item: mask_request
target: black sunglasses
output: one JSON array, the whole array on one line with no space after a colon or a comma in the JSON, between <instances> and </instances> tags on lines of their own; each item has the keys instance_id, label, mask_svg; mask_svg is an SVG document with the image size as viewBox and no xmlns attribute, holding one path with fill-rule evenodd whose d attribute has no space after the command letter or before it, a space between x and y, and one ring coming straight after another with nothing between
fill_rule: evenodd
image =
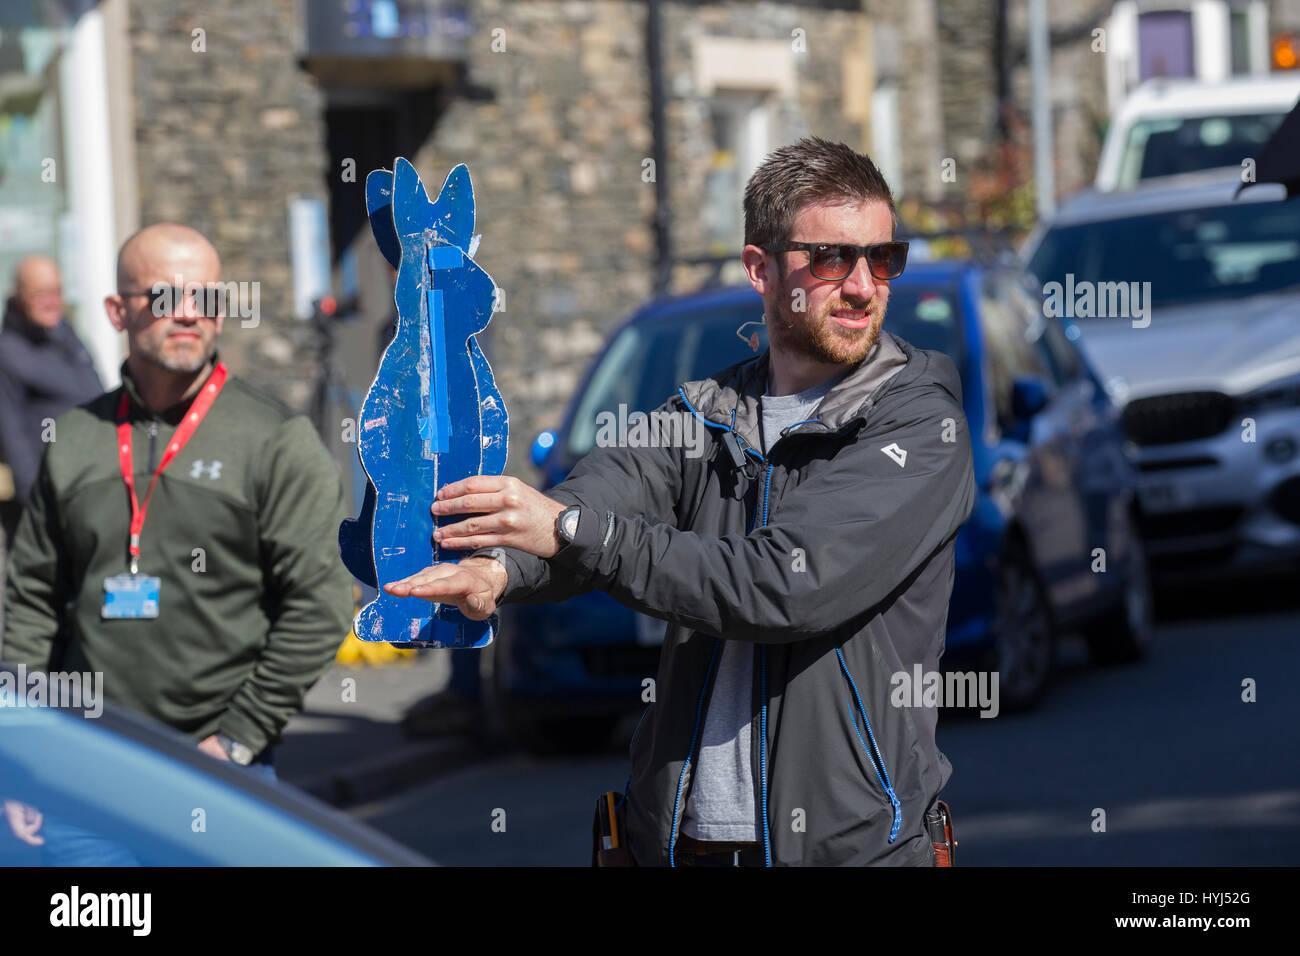
<instances>
[{"instance_id":1,"label":"black sunglasses","mask_svg":"<svg viewBox=\"0 0 1300 956\"><path fill-rule=\"evenodd\" d=\"M159 285L147 290L121 291L117 294L123 297L144 296L149 297L151 312L158 317L171 317L183 308L182 304L188 288L192 294L200 315L207 318L216 318L225 314L225 290L219 282L204 287Z\"/></svg>"},{"instance_id":2,"label":"black sunglasses","mask_svg":"<svg viewBox=\"0 0 1300 956\"><path fill-rule=\"evenodd\" d=\"M856 266L859 257L865 255L871 275L877 280L889 280L901 275L905 268L909 242L892 240L864 245L845 243L794 242L790 241L776 243L769 247L769 251L777 252L801 250L808 252L810 257L810 270L815 277L825 280L840 280L850 275Z\"/></svg>"}]
</instances>

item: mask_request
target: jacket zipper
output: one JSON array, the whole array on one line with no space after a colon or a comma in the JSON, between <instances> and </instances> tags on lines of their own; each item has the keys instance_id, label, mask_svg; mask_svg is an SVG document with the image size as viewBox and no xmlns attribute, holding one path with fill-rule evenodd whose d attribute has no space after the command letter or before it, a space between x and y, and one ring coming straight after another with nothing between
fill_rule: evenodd
<instances>
[{"instance_id":1,"label":"jacket zipper","mask_svg":"<svg viewBox=\"0 0 1300 956\"><path fill-rule=\"evenodd\" d=\"M890 800L893 808L893 819L889 839L890 844L895 841L901 826L901 805L896 795L886 767L884 757L872 730L859 693L841 649L837 647L836 651L841 667L850 687L852 695L846 702L854 724L854 728L867 753L883 789ZM854 713L853 704L855 700L870 742L870 747L857 728L857 714Z\"/></svg>"},{"instance_id":2,"label":"jacket zipper","mask_svg":"<svg viewBox=\"0 0 1300 956\"><path fill-rule=\"evenodd\" d=\"M706 674L706 679L697 702L697 715L689 750L681 770L674 804L668 851L670 867L675 867L675 846L679 821L679 811L684 809L681 803L682 792L686 774L694 755L702 719L704 698L710 687L714 672L714 667L722 640L716 637Z\"/></svg>"},{"instance_id":3,"label":"jacket zipper","mask_svg":"<svg viewBox=\"0 0 1300 956\"><path fill-rule=\"evenodd\" d=\"M766 660L766 645L759 644L761 717L760 724L760 771L761 813L765 866L772 867L767 799L766 745L767 739L767 704L765 664ZM769 458L764 481L761 526L767 525L770 483L773 467L770 458L771 449L767 449ZM781 432L783 437L787 429Z\"/></svg>"},{"instance_id":4,"label":"jacket zipper","mask_svg":"<svg viewBox=\"0 0 1300 956\"><path fill-rule=\"evenodd\" d=\"M149 447L148 470L151 475L153 473L155 464L155 441L158 429L156 420L150 422L149 429Z\"/></svg>"},{"instance_id":5,"label":"jacket zipper","mask_svg":"<svg viewBox=\"0 0 1300 956\"><path fill-rule=\"evenodd\" d=\"M767 802L766 743L767 736L766 647L759 644L761 713L760 724L760 780L765 866L772 867ZM681 771L675 798L668 851L670 868L675 866L675 844L677 835L682 791L686 773L694 754L700 728L704 696L710 686L721 640L716 638L704 685L697 703L697 716L689 750ZM765 458L741 440L742 449L767 466L763 490L761 527L767 525L771 474L774 467L770 460L771 448ZM718 429L739 437L734 431L735 413L733 409L731 427L710 421L697 411L686 396L683 388L679 386L678 393L689 411L708 427ZM901 824L901 811L886 772L882 782L894 806L895 814L890 839L892 844ZM861 423L864 419L860 416L828 433L836 436ZM793 429L807 423L820 423L820 419L808 419L782 429L779 437L784 437ZM877 388L868 401L869 408L892 378ZM863 719L874 746L875 740L863 709ZM847 675L847 667L841 654L840 659ZM882 756L879 773L885 769Z\"/></svg>"},{"instance_id":6,"label":"jacket zipper","mask_svg":"<svg viewBox=\"0 0 1300 956\"><path fill-rule=\"evenodd\" d=\"M681 799L687 772L694 756L703 718L703 701L711 686L715 672L714 666L717 661L722 639L715 639L703 687L697 702L697 714L689 750L680 773L674 803L668 850L669 867L675 867L675 846L680 821L679 816L684 810ZM678 391L686 407L707 426L735 435L734 428L709 421L697 412L686 397L680 386ZM768 468L768 481L765 485L763 508L763 519L766 524L767 494L766 485L770 483L770 462ZM743 450L760 461L766 460L741 440ZM766 818L766 795L764 786L764 818ZM763 725L765 730L765 713Z\"/></svg>"},{"instance_id":7,"label":"jacket zipper","mask_svg":"<svg viewBox=\"0 0 1300 956\"><path fill-rule=\"evenodd\" d=\"M760 785L761 813L765 866L771 867L771 847L767 800L766 744L767 736L766 646L758 645L761 708L760 719ZM674 852L678 820L677 816L685 773L695 749L701 717L701 706L697 703L697 719L690 750L679 779L669 846L669 865L674 867ZM768 523L770 488L773 465L770 459L771 448L766 456L761 455L742 441L743 450L766 465L763 486L760 527ZM735 412L732 417L732 427L711 422L694 409L680 386L678 391L686 407L706 425L735 435L734 426ZM800 425L811 423L820 423L820 419L808 419L782 429L778 441ZM714 654L710 661L710 670L704 685L707 690L712 672L713 662L721 643L715 639ZM847 429L847 425L831 434L837 434ZM756 526L751 521L750 532ZM701 692L700 705L704 700Z\"/></svg>"}]
</instances>

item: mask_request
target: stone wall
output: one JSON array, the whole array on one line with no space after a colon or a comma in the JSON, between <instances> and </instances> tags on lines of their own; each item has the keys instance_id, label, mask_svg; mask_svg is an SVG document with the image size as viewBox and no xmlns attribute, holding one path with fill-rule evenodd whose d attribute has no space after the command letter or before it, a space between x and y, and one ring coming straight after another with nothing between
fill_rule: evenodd
<instances>
[{"instance_id":1,"label":"stone wall","mask_svg":"<svg viewBox=\"0 0 1300 956\"><path fill-rule=\"evenodd\" d=\"M1269 0L1268 4L1270 23L1270 34L1285 31L1300 31L1300 0Z\"/></svg>"},{"instance_id":2,"label":"stone wall","mask_svg":"<svg viewBox=\"0 0 1300 956\"><path fill-rule=\"evenodd\" d=\"M245 329L238 320L227 320L220 344L234 371L298 408L304 406L313 369L312 356L303 349L305 328L292 316L290 255L288 241L288 198L297 195L324 198L325 151L321 96L313 79L297 65L293 44L296 10L295 0L133 0L129 5L135 100L136 153L141 225L168 219L188 224L209 236L222 257L224 279L260 283L260 323Z\"/></svg>"},{"instance_id":3,"label":"stone wall","mask_svg":"<svg viewBox=\"0 0 1300 956\"><path fill-rule=\"evenodd\" d=\"M475 182L480 246L476 258L505 292L505 310L496 314L483 343L512 414L510 473L532 477L526 454L537 430L557 425L581 375L611 329L653 293L655 186L644 165L652 155L649 78L645 49L646 4L638 0L481 0L470 8L475 32L467 41L466 85L489 93L485 98L430 91L447 105L413 159L432 192L456 163L467 163ZM132 0L131 12L140 222L176 219L209 234L222 255L226 279L261 282L262 321L254 330L228 322L222 348L235 371L301 409L306 404L314 363L303 327L292 315L286 202L291 195L325 196L328 167L323 92L294 55L296 4L291 0ZM901 44L900 93L905 186L928 190L942 152L938 73L932 56L933 0L902 6L880 0L801 2L679 2L662 5L668 168L654 173L669 176L675 253L680 256L718 253L701 226L711 155L709 97L695 53L697 43L733 38L779 58L787 79L759 91L767 107L770 148L811 133L869 149L865 100L845 90L874 76L872 27ZM354 385L373 374L372 330L361 330L351 373ZM681 264L673 273L674 291L686 291L704 281L708 268ZM203 30L204 53L194 51L196 28ZM739 201L729 215L743 219Z\"/></svg>"},{"instance_id":4,"label":"stone wall","mask_svg":"<svg viewBox=\"0 0 1300 956\"><path fill-rule=\"evenodd\" d=\"M571 2L483 0L474 7L476 33L470 44L469 81L493 91L492 102L454 101L416 159L432 190L456 162L467 162L474 177L482 242L476 258L506 293L506 310L494 316L485 345L512 417L509 472L529 477L528 448L539 429L557 425L582 373L610 330L652 294L654 183L642 176L652 152L644 3L577 0ZM710 160L707 101L697 88L692 46L700 37L728 37L789 45L795 30L802 30L803 48L793 56L796 82L788 94L768 93L772 146L812 133L862 146L862 123L843 114L843 54L859 37L863 14L852 3L664 3L663 34L667 144L675 253L681 257L713 252L700 228L700 213ZM682 265L673 273L675 291L689 290L705 279L707 268ZM505 49L491 49L493 30Z\"/></svg>"},{"instance_id":5,"label":"stone wall","mask_svg":"<svg viewBox=\"0 0 1300 956\"><path fill-rule=\"evenodd\" d=\"M1057 197L1064 198L1091 184L1095 174L1108 117L1105 88L1105 52L1093 50L1093 30L1102 26L1112 4L1106 0L1056 0L1048 4L1048 19L1053 38L1050 51L1051 98ZM1022 0L1012 0L1010 7L1009 49L1020 54L1012 79L1012 90L1016 105L1028 117L1032 115L1031 78L1027 55L1028 31L1027 4Z\"/></svg>"},{"instance_id":6,"label":"stone wall","mask_svg":"<svg viewBox=\"0 0 1300 956\"><path fill-rule=\"evenodd\" d=\"M939 19L937 56L940 66L942 98L942 134L946 156L956 160L956 180L945 185L947 199L963 196L968 188L967 173L974 169L991 170L999 161L993 150L997 143L997 68L994 54L997 0L942 0L943 14ZM1064 197L1089 184L1095 174L1106 118L1104 53L1092 52L1091 28L1101 26L1111 4L1097 0L1053 0L1048 5L1048 21L1054 37L1050 50L1052 120L1055 144L1057 194ZM1027 47L1027 3L1023 0L1007 0L1006 55L1009 69L1010 105L1024 122L1023 135L1029 138L1032 106Z\"/></svg>"},{"instance_id":7,"label":"stone wall","mask_svg":"<svg viewBox=\"0 0 1300 956\"><path fill-rule=\"evenodd\" d=\"M456 163L466 162L475 181L477 229L483 236L475 258L504 292L504 310L495 313L484 346L511 414L510 472L525 474L528 445L538 428L555 425L580 373L613 321L650 293L648 224L654 189L641 181L640 159L649 154L648 96L644 75L642 4L511 2L487 0L476 5L467 80L492 91L491 102L453 101L415 161L432 193Z\"/></svg>"}]
</instances>

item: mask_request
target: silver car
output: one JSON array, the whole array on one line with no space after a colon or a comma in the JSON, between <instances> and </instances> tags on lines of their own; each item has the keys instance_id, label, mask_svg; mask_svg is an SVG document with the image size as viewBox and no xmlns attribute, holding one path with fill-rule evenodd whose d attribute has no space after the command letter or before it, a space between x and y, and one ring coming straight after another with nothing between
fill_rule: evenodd
<instances>
[{"instance_id":1,"label":"silver car","mask_svg":"<svg viewBox=\"0 0 1300 956\"><path fill-rule=\"evenodd\" d=\"M1286 202L1282 187L1263 183L1236 195L1241 178L1216 172L1164 179L1130 193L1083 193L1029 239L1023 252L1028 269L1042 284L1044 314L1061 314L1082 329L1082 343L1122 411L1129 451L1138 469L1141 525L1154 572L1211 572L1289 562L1300 554L1300 198Z\"/></svg>"}]
</instances>

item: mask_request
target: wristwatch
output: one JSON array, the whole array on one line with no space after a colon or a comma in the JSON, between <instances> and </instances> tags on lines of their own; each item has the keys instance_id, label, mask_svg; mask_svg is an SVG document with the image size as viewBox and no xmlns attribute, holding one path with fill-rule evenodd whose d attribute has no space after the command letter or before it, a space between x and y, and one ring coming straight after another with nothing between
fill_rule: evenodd
<instances>
[{"instance_id":1,"label":"wristwatch","mask_svg":"<svg viewBox=\"0 0 1300 956\"><path fill-rule=\"evenodd\" d=\"M573 505L560 512L557 516L555 524L555 529L558 543L562 547L571 544L575 538L581 513L581 506Z\"/></svg>"},{"instance_id":2,"label":"wristwatch","mask_svg":"<svg viewBox=\"0 0 1300 956\"><path fill-rule=\"evenodd\" d=\"M255 755L252 749L223 733L218 733L215 738L225 751L232 762L245 767L251 763Z\"/></svg>"}]
</instances>

